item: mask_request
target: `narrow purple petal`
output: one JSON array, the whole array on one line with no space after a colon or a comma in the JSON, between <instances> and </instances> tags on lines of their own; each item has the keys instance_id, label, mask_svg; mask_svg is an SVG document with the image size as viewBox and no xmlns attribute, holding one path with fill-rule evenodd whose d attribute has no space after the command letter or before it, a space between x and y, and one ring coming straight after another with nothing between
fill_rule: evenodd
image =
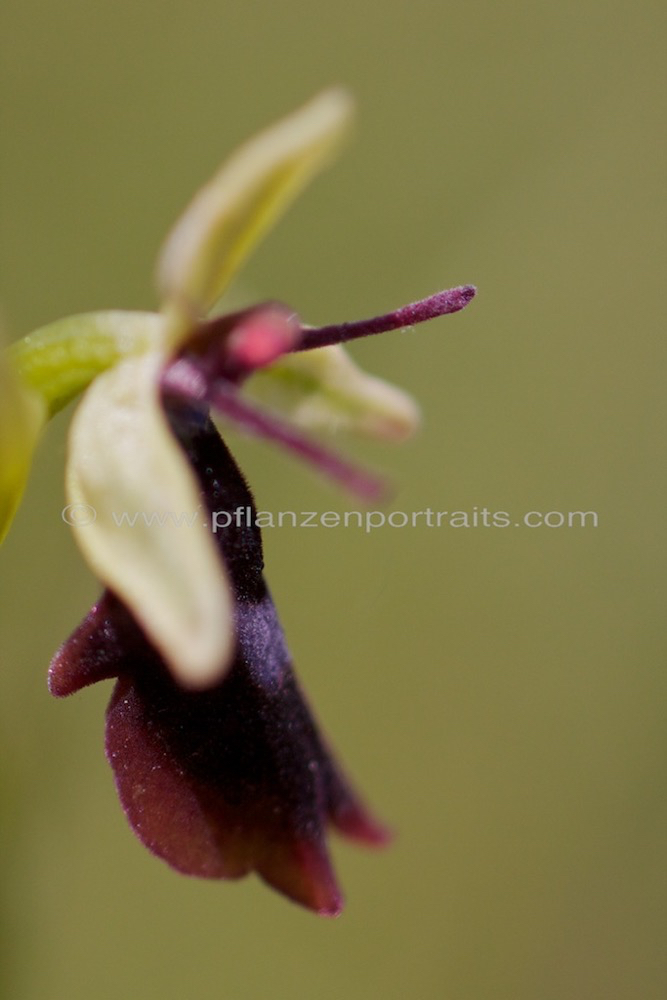
<instances>
[{"instance_id":1,"label":"narrow purple petal","mask_svg":"<svg viewBox=\"0 0 667 1000\"><path fill-rule=\"evenodd\" d=\"M476 294L476 286L466 285L442 291L424 299L404 306L392 312L368 319L346 323L329 325L317 328L304 327L302 337L293 350L297 351L313 349L342 343L367 336L390 331L418 324L443 315L459 311L466 307Z\"/></svg>"},{"instance_id":2,"label":"narrow purple petal","mask_svg":"<svg viewBox=\"0 0 667 1000\"><path fill-rule=\"evenodd\" d=\"M271 440L312 465L347 489L368 501L381 499L386 493L386 487L380 479L351 463L314 441L286 422L241 398L235 388L221 381L211 387L208 400L215 409L232 420L239 427L249 433Z\"/></svg>"},{"instance_id":3,"label":"narrow purple petal","mask_svg":"<svg viewBox=\"0 0 667 1000\"><path fill-rule=\"evenodd\" d=\"M387 494L386 484L379 478L341 457L336 453L321 445L287 422L243 398L234 384L221 378L209 384L193 362L182 357L168 367L163 377L163 388L166 393L192 403L206 402L244 432L272 441L306 462L367 502L380 500Z\"/></svg>"}]
</instances>

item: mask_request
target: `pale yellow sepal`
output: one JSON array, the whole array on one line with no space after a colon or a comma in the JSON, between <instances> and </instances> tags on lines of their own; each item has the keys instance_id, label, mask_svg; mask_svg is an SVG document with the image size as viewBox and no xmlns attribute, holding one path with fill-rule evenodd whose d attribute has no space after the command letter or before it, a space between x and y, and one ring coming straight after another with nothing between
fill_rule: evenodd
<instances>
[{"instance_id":1,"label":"pale yellow sepal","mask_svg":"<svg viewBox=\"0 0 667 1000\"><path fill-rule=\"evenodd\" d=\"M169 339L172 344L179 344L198 317L207 312L218 299L250 250L310 179L328 163L346 132L352 115L352 99L343 89L333 88L323 92L298 110L254 137L236 151L207 185L200 190L169 234L159 257L157 279L169 325Z\"/></svg>"},{"instance_id":2,"label":"pale yellow sepal","mask_svg":"<svg viewBox=\"0 0 667 1000\"><path fill-rule=\"evenodd\" d=\"M255 373L248 383L248 390L262 400L288 414L292 421L306 428L351 431L390 441L400 441L412 434L419 425L419 409L413 398L402 390L379 378L365 373L341 346L337 345L285 356L267 368Z\"/></svg>"},{"instance_id":3,"label":"pale yellow sepal","mask_svg":"<svg viewBox=\"0 0 667 1000\"><path fill-rule=\"evenodd\" d=\"M159 377L165 358L156 350L135 359L127 359L97 378L80 403L72 422L66 482L71 522L78 542L93 570L127 605L181 683L194 688L208 686L221 676L231 659L234 637L233 615L229 585L207 525L207 511L202 506L195 477L166 420L159 398Z\"/></svg>"},{"instance_id":4,"label":"pale yellow sepal","mask_svg":"<svg viewBox=\"0 0 667 1000\"><path fill-rule=\"evenodd\" d=\"M4 539L20 501L26 484L34 450L47 417L47 406L39 396L24 386L5 357L0 357L0 543Z\"/></svg>"}]
</instances>

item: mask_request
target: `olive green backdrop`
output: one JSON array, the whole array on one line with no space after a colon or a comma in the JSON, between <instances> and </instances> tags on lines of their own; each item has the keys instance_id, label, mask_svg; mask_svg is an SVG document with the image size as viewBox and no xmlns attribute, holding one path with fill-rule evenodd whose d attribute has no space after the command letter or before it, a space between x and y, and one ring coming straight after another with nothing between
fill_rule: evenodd
<instances>
[{"instance_id":1,"label":"olive green backdrop","mask_svg":"<svg viewBox=\"0 0 667 1000\"><path fill-rule=\"evenodd\" d=\"M398 449L353 442L352 451L390 474L397 488L389 508L509 512L595 510L599 527L336 530L267 531L268 572L304 685L345 764L398 835L392 848L374 855L337 841L333 850L349 904L338 922L321 920L285 901L254 880L208 884L182 879L142 849L125 824L102 751L103 713L109 691L100 686L59 704L47 695L44 676L50 656L98 593L60 518L66 413L48 430L22 511L0 556L3 976L11 1000L218 1000L317 1000L658 999L665 984L664 527L664 290L665 246L663 14L658 0L563 0L559 3L413 0L388 4L206 0L171 2L4 0L2 19L2 313L10 337L71 312L111 307L153 308L152 264L162 236L195 189L238 141L334 81L347 84L359 98L357 136L339 165L316 182L253 258L242 279L244 296L284 299L312 323L363 317L456 283L478 283L480 295L466 313L354 347L358 360L419 396L426 419L416 440ZM289 459L233 435L234 446L263 509L342 510L356 506Z\"/></svg>"}]
</instances>

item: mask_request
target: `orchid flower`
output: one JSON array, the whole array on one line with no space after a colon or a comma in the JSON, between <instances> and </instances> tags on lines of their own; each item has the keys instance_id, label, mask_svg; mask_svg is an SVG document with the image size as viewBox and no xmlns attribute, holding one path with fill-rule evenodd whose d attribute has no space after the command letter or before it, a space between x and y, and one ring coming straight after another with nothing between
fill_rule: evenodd
<instances>
[{"instance_id":1,"label":"orchid flower","mask_svg":"<svg viewBox=\"0 0 667 1000\"><path fill-rule=\"evenodd\" d=\"M338 913L342 902L326 851L325 828L329 822L348 835L372 843L383 843L387 833L365 810L326 748L295 681L282 630L263 577L262 541L254 524L213 535L209 515L254 506L248 487L208 415L210 407L239 428L273 441L368 500L382 493L382 482L308 436L308 429L335 426L400 441L417 425L417 407L405 393L361 372L340 346L348 340L406 326L463 308L475 294L473 286L459 286L374 319L316 328L305 325L287 306L270 302L230 315L208 315L254 244L310 178L328 163L347 131L352 103L344 90L332 89L243 145L196 196L169 234L158 260L157 278L162 300L160 313L104 312L71 317L37 330L13 346L0 366L0 539L19 502L34 445L47 418L83 392L71 424L66 474L67 516L84 556L106 588L102 598L53 659L49 682L53 694L66 695L100 679L118 678L107 716L107 752L129 822L142 842L176 869L196 876L234 878L253 870L289 897L322 913ZM256 403L254 391L290 414L290 420ZM117 515L125 510L156 515L124 524ZM175 514L201 511L185 526Z\"/></svg>"}]
</instances>

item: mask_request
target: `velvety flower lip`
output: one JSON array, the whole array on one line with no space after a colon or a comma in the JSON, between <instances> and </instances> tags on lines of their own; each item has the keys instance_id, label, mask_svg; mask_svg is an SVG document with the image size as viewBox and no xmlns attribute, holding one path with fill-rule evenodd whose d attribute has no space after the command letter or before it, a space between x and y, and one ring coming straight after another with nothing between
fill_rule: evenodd
<instances>
[{"instance_id":1,"label":"velvety flower lip","mask_svg":"<svg viewBox=\"0 0 667 1000\"><path fill-rule=\"evenodd\" d=\"M185 874L209 878L236 879L252 871L290 898L324 915L337 915L343 903L327 851L325 835L328 824L350 837L375 846L387 842L387 831L371 817L339 769L320 736L294 676L284 636L262 574L263 559L259 528L232 525L216 538L234 590L236 649L232 666L219 683L205 691L185 690L175 680L126 607L108 591L52 661L49 677L50 692L61 697L105 678L118 678L107 714L106 748L123 808L136 835L151 851ZM196 411L170 408L171 425L199 477L203 499L210 510L230 510L254 505L249 489L224 444L206 417Z\"/></svg>"}]
</instances>

